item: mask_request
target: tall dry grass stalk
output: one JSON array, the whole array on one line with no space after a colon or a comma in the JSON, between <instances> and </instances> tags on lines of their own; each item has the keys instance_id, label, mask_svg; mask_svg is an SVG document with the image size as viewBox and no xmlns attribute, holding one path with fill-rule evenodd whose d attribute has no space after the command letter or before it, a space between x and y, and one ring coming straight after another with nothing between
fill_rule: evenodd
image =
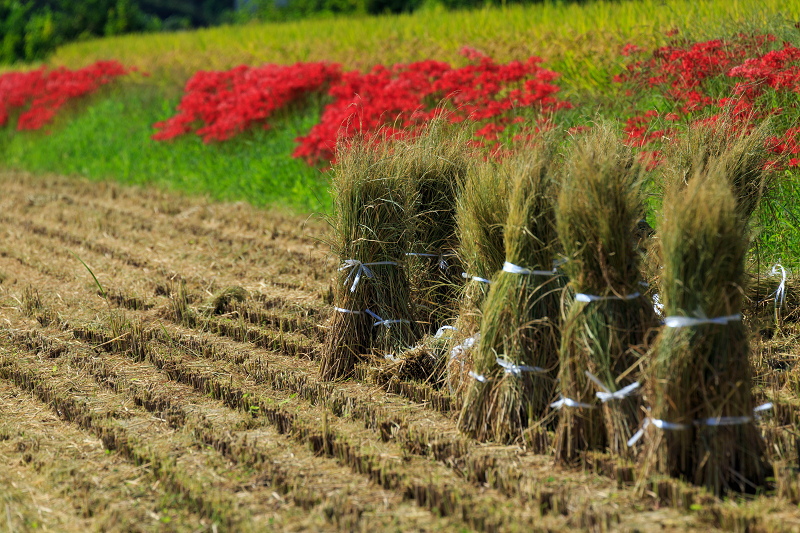
<instances>
[{"instance_id":1,"label":"tall dry grass stalk","mask_svg":"<svg viewBox=\"0 0 800 533\"><path fill-rule=\"evenodd\" d=\"M409 345L418 338L418 328L413 319L408 278L403 264L410 240L408 221L409 199L401 164L391 143L372 144L367 142L354 142L339 150L332 174L332 192L334 207L330 220L332 229L331 248L341 265L334 291L334 312L328 326L320 372L323 379L335 379L349 376L362 355L374 348L387 354ZM375 325L383 320L392 322Z\"/></svg>"},{"instance_id":2,"label":"tall dry grass stalk","mask_svg":"<svg viewBox=\"0 0 800 533\"><path fill-rule=\"evenodd\" d=\"M546 140L504 164L511 189L507 218L504 229L505 261L529 272L515 273L507 266L495 274L483 305L480 326L481 337L474 355L474 372L481 377L469 383L459 421L459 429L478 439L511 442L521 437L523 431L543 416L551 399L557 373L558 322L561 293L561 277L552 273L553 263L557 256L558 244L555 225L553 167L555 163L553 143ZM484 254L490 250L475 250Z\"/></svg>"},{"instance_id":3,"label":"tall dry grass stalk","mask_svg":"<svg viewBox=\"0 0 800 533\"><path fill-rule=\"evenodd\" d=\"M556 438L556 455L559 461L572 461L583 451L609 447L614 454L626 454L626 441L636 430L639 423L637 395L614 398L602 403L596 399L596 392L614 393L634 384L644 369L642 361L648 336L657 323L651 300L643 296L644 289L640 284L640 255L637 249L637 225L644 211L641 189L642 169L631 150L620 142L614 129L607 125L598 125L589 133L576 141L564 170L564 178L558 201L557 217L558 231L568 261L563 267L575 296L568 302L560 346L560 391L563 401L556 405L560 410Z\"/></svg>"},{"instance_id":4,"label":"tall dry grass stalk","mask_svg":"<svg viewBox=\"0 0 800 533\"><path fill-rule=\"evenodd\" d=\"M652 402L652 420L661 420L677 425L664 431L651 427L646 473L654 465L660 472L687 479L719 495L729 490L751 491L764 484L768 471L761 439L753 421L753 403L749 344L745 327L738 317L742 309L746 254L749 247L747 224L740 202L730 189L731 178L725 173L724 154L721 161L710 160L704 173L698 167L688 185L678 182L668 189L664 204L660 246L663 265L660 286L667 324L656 342L656 356L652 365L648 396ZM676 324L671 317L716 318L718 323Z\"/></svg>"}]
</instances>

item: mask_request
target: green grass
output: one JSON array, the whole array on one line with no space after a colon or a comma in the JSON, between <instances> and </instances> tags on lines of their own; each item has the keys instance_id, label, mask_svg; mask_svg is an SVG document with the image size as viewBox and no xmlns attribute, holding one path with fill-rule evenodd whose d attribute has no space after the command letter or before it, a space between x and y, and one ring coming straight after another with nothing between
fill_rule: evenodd
<instances>
[{"instance_id":1,"label":"green grass","mask_svg":"<svg viewBox=\"0 0 800 533\"><path fill-rule=\"evenodd\" d=\"M226 142L207 145L191 134L171 143L151 141L152 124L174 114L184 82L198 69L227 69L238 64L285 63L316 60L338 61L348 69L434 58L460 65L467 61L458 52L466 44L482 50L502 62L539 54L547 67L562 73L560 94L577 106L561 116L564 127L593 121L600 116L618 117L627 103L610 77L622 68L621 48L629 41L649 50L666 42L665 31L676 27L688 39L703 39L727 35L744 27L774 31L777 13L792 19L800 18L800 0L659 0L599 1L580 3L554 2L451 12L433 6L411 15L328 19L215 28L189 32L124 36L70 44L59 49L46 64L80 67L102 59L114 59L150 72L152 77L126 83L116 90L85 100L50 128L52 133L16 133L11 126L0 128L0 166L32 171L82 175L94 179L113 179L123 183L150 184L209 195L222 200L245 200L257 205L281 204L308 211L322 210L329 205L325 175L292 158L296 136L307 133L319 117L321 103L275 118L271 131L256 130Z\"/></svg>"},{"instance_id":2,"label":"green grass","mask_svg":"<svg viewBox=\"0 0 800 533\"><path fill-rule=\"evenodd\" d=\"M326 179L321 172L290 156L295 146L294 138L309 131L318 120L321 106L320 102L312 102L304 109L275 118L271 130L255 129L233 141L205 145L198 136L188 135L171 142L152 142L153 124L172 115L178 103L178 98L166 96L164 91L145 86L120 87L106 97L98 96L85 108L69 113L53 126L50 133L16 133L11 125L0 131L0 159L5 167L29 171L80 175L94 180L113 179L124 184L153 185L207 195L219 200L246 201L256 205L281 205L304 211L325 210L329 204Z\"/></svg>"}]
</instances>

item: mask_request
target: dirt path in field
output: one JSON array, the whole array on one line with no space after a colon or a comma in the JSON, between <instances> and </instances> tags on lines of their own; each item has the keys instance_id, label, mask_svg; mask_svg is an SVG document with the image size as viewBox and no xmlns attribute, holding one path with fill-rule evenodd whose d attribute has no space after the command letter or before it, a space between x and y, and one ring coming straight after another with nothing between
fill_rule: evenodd
<instances>
[{"instance_id":1,"label":"dirt path in field","mask_svg":"<svg viewBox=\"0 0 800 533\"><path fill-rule=\"evenodd\" d=\"M274 211L259 211L243 204L217 204L176 195L56 177L40 178L5 172L0 179L0 530L237 531L290 530L427 531L523 531L576 529L650 531L766 526L798 527L796 502L775 498L767 500L773 514L763 517L764 498L736 505L711 500L685 485L666 480L635 488L635 470L601 455L588 457L580 468L553 467L552 458L517 447L480 444L457 434L450 397L426 384L394 381L391 394L368 377L337 384L320 382L317 371L335 265L325 254L323 221ZM213 295L239 286L246 296L242 302L213 300Z\"/></svg>"}]
</instances>

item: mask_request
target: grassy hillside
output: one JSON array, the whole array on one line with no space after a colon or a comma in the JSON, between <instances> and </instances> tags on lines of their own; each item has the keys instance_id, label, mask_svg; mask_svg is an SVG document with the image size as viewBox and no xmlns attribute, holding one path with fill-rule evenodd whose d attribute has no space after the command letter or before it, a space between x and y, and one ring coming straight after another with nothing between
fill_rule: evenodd
<instances>
[{"instance_id":1,"label":"grassy hillside","mask_svg":"<svg viewBox=\"0 0 800 533\"><path fill-rule=\"evenodd\" d=\"M619 66L619 51L628 41L647 49L663 44L667 30L678 29L691 38L718 37L747 25L763 30L777 13L796 19L800 14L800 0L638 0L575 3L547 2L534 5L451 12L436 8L405 15L304 21L215 28L189 32L117 37L72 44L59 49L49 61L53 65L82 66L95 60L112 58L148 71L159 83L181 82L198 69L226 69L239 64L290 63L301 61L330 61L342 63L347 69L363 69L379 64L391 64L432 58L462 65L465 60L458 52L465 44L479 49L501 62L537 55L545 59L545 65L563 74L563 84L568 91L579 88L601 88L606 84L608 72Z\"/></svg>"},{"instance_id":2,"label":"grassy hillside","mask_svg":"<svg viewBox=\"0 0 800 533\"><path fill-rule=\"evenodd\" d=\"M322 210L328 204L324 174L291 157L295 137L306 134L319 118L321 102L272 118L270 131L256 131L219 144L205 145L195 138L181 138L169 143L152 142L153 124L174 115L185 82L196 70L227 69L239 64L286 63L317 60L340 62L345 69L365 69L375 65L431 59L462 65L467 61L459 52L466 45L479 49L501 62L537 55L544 59L544 66L561 74L559 96L575 106L564 118L566 126L593 120L596 114L620 118L619 87L610 80L623 69L623 46L630 42L647 51L667 42L666 32L676 30L680 36L693 40L721 37L741 31L773 32L781 39L797 40L798 33L791 22L800 18L800 0L690 1L643 0L615 2L603 1L575 4L551 3L456 12L433 8L409 15L335 19L225 27L190 32L123 36L71 44L60 48L47 62L49 66L81 67L98 60L113 59L148 72L150 77L136 77L112 90L79 102L77 111L59 119L46 133L17 133L11 125L0 130L0 157L5 167L41 172L72 173L95 179L115 179L130 183L151 183L232 200L242 199L258 205L278 203L304 210Z\"/></svg>"}]
</instances>

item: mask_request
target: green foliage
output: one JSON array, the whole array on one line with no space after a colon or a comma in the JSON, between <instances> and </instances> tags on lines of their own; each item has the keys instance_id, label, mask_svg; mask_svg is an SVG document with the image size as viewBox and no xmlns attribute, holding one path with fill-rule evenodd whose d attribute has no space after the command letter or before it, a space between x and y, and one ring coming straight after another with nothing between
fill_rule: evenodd
<instances>
[{"instance_id":1,"label":"green foliage","mask_svg":"<svg viewBox=\"0 0 800 533\"><path fill-rule=\"evenodd\" d=\"M80 2L65 0L54 0L41 2L10 0L0 0L0 63L13 63L17 61L33 61L43 59L58 46L71 41L87 39L93 37L116 35L137 31L152 31L160 28L160 20L154 17L146 15L132 0L88 0Z\"/></svg>"},{"instance_id":2,"label":"green foliage","mask_svg":"<svg viewBox=\"0 0 800 533\"><path fill-rule=\"evenodd\" d=\"M132 85L122 87L108 98L96 99L87 108L82 105L79 113L65 113L49 132L17 133L12 125L0 130L0 158L4 166L38 172L56 172L62 174L75 174L98 180L112 177L119 182L137 185L149 184L207 195L224 200L246 200L256 205L278 204L307 211L327 209L328 202L325 183L319 171L290 156L295 146L294 138L309 131L319 118L320 104L314 101L306 108L276 117L270 130L257 129L231 142L207 145L198 137L190 136L171 142L151 141L152 124L169 116L177 105L176 99L153 87Z\"/></svg>"}]
</instances>

